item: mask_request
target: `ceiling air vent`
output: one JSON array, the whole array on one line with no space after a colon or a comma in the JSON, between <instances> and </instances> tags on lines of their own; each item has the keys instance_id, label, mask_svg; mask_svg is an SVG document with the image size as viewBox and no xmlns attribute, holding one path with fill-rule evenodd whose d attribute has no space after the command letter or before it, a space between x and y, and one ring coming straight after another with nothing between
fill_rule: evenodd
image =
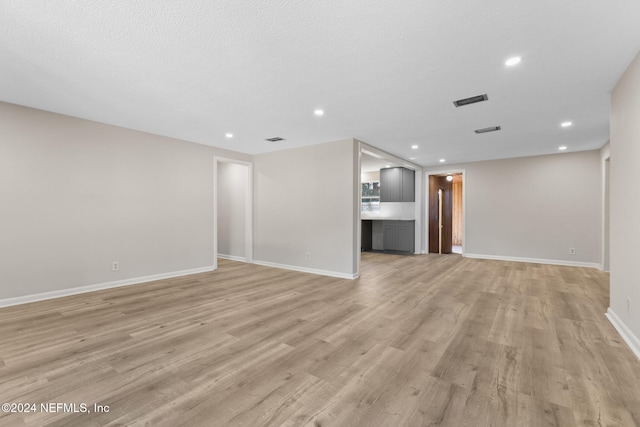
<instances>
[{"instance_id":1,"label":"ceiling air vent","mask_svg":"<svg viewBox=\"0 0 640 427\"><path fill-rule=\"evenodd\" d=\"M483 95L479 95L468 98L458 100L454 101L453 102L456 108L457 107L464 106L488 100L488 98L487 94L481 94Z\"/></svg>"},{"instance_id":2,"label":"ceiling air vent","mask_svg":"<svg viewBox=\"0 0 640 427\"><path fill-rule=\"evenodd\" d=\"M494 126L490 127L479 129L474 130L475 133L479 134L497 131L501 130L501 127L499 126Z\"/></svg>"},{"instance_id":3,"label":"ceiling air vent","mask_svg":"<svg viewBox=\"0 0 640 427\"><path fill-rule=\"evenodd\" d=\"M277 137L273 137L271 138L267 138L266 141L273 142L283 141L284 139L285 138Z\"/></svg>"}]
</instances>

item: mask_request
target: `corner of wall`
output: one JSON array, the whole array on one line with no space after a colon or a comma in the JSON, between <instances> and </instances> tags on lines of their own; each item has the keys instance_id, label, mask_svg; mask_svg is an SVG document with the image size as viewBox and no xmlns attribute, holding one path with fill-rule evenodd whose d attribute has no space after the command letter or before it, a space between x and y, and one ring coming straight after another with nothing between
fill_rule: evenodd
<instances>
[{"instance_id":1,"label":"corner of wall","mask_svg":"<svg viewBox=\"0 0 640 427\"><path fill-rule=\"evenodd\" d=\"M640 340L631 330L619 317L610 306L605 315L627 344L638 359L640 360Z\"/></svg>"},{"instance_id":2,"label":"corner of wall","mask_svg":"<svg viewBox=\"0 0 640 427\"><path fill-rule=\"evenodd\" d=\"M611 273L610 280L610 300L609 319L638 356L640 329L640 284L637 279L637 266L636 243L640 237L640 230L637 225L640 214L640 200L636 197L629 197L629 185L637 180L637 173L640 156L640 125L637 118L640 114L640 53L638 53L622 75L611 93L610 140L611 157L610 168L610 258Z\"/></svg>"}]
</instances>

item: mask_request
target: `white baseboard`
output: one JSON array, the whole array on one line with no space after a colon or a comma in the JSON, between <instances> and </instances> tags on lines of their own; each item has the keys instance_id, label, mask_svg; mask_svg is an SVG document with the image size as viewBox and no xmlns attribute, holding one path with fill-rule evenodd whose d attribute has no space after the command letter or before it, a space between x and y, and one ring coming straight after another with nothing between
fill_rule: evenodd
<instances>
[{"instance_id":1,"label":"white baseboard","mask_svg":"<svg viewBox=\"0 0 640 427\"><path fill-rule=\"evenodd\" d=\"M609 307L605 315L611 323L639 360L640 360L640 340L627 326L617 315L613 310Z\"/></svg>"},{"instance_id":2,"label":"white baseboard","mask_svg":"<svg viewBox=\"0 0 640 427\"><path fill-rule=\"evenodd\" d=\"M224 254L218 253L218 257L224 259L235 261L243 262L247 262L247 261L246 257L242 257L238 256Z\"/></svg>"},{"instance_id":3,"label":"white baseboard","mask_svg":"<svg viewBox=\"0 0 640 427\"><path fill-rule=\"evenodd\" d=\"M498 256L494 255L474 254L466 253L462 256L468 258L485 259L507 261L521 262L543 264L569 266L594 268L602 270L602 266L597 263L571 261L547 259L530 258L522 257Z\"/></svg>"},{"instance_id":4,"label":"white baseboard","mask_svg":"<svg viewBox=\"0 0 640 427\"><path fill-rule=\"evenodd\" d=\"M275 263L264 261L254 260L253 263L259 265L278 268L296 271L300 272L316 274L325 276L348 279L354 280L360 276L357 273L353 274L310 268Z\"/></svg>"},{"instance_id":5,"label":"white baseboard","mask_svg":"<svg viewBox=\"0 0 640 427\"><path fill-rule=\"evenodd\" d=\"M213 271L214 267L202 267L193 269L171 272L116 281L64 289L36 294L22 296L4 299L0 299L0 307L5 307L23 304L68 296L96 291L148 282L187 275Z\"/></svg>"}]
</instances>

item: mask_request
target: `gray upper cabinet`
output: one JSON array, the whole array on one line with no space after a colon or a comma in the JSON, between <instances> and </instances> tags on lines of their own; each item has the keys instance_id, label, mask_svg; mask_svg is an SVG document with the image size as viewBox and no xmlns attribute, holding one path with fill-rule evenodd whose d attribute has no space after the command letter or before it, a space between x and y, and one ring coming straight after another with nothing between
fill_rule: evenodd
<instances>
[{"instance_id":1,"label":"gray upper cabinet","mask_svg":"<svg viewBox=\"0 0 640 427\"><path fill-rule=\"evenodd\" d=\"M380 202L399 202L401 197L401 186L402 178L400 168L389 168L380 170Z\"/></svg>"},{"instance_id":2,"label":"gray upper cabinet","mask_svg":"<svg viewBox=\"0 0 640 427\"><path fill-rule=\"evenodd\" d=\"M415 171L404 168L401 168L402 174L401 197L401 202L415 202Z\"/></svg>"},{"instance_id":3,"label":"gray upper cabinet","mask_svg":"<svg viewBox=\"0 0 640 427\"><path fill-rule=\"evenodd\" d=\"M386 168L380 170L380 202L415 202L415 171L400 167L394 168Z\"/></svg>"}]
</instances>

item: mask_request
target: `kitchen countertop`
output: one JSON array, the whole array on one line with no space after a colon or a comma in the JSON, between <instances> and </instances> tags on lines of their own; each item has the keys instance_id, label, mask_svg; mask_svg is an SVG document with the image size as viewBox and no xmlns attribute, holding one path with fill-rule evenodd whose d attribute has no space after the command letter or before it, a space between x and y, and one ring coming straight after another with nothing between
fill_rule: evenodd
<instances>
[{"instance_id":1,"label":"kitchen countertop","mask_svg":"<svg viewBox=\"0 0 640 427\"><path fill-rule=\"evenodd\" d=\"M361 215L361 220L376 220L385 221L383 220L392 221L415 221L415 219L401 218L393 217L389 217L369 216L365 216Z\"/></svg>"}]
</instances>

